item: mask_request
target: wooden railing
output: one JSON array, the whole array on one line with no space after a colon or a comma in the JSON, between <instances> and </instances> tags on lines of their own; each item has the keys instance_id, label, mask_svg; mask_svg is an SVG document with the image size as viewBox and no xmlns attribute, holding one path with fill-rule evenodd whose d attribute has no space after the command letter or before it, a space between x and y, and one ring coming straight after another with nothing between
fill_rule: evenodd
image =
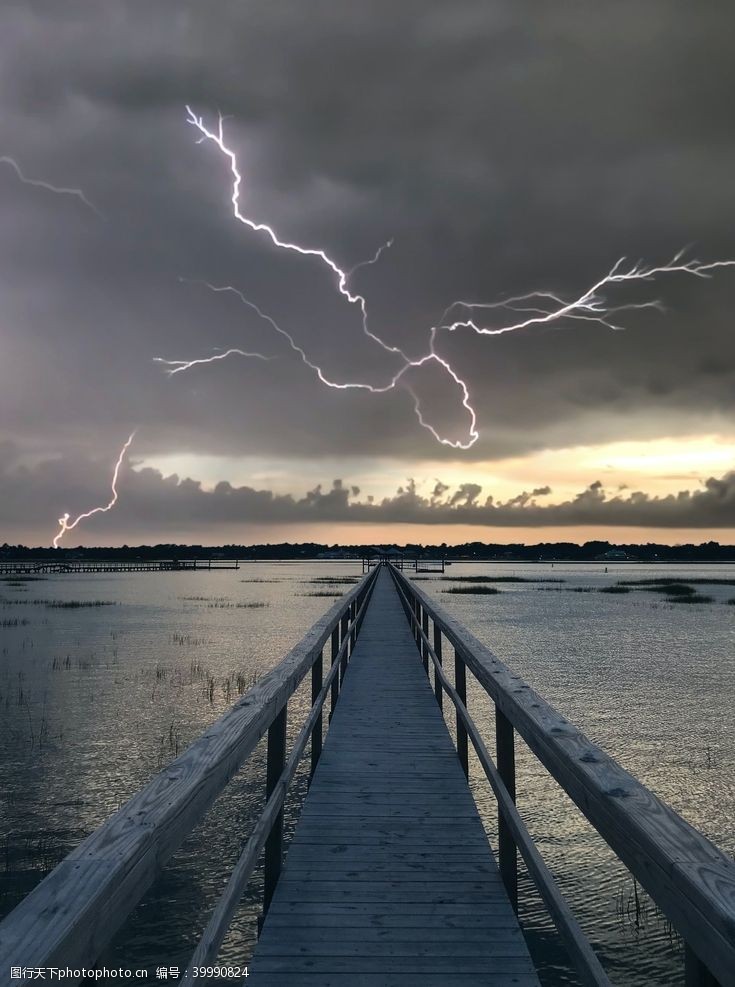
<instances>
[{"instance_id":1,"label":"wooden railing","mask_svg":"<svg viewBox=\"0 0 735 987\"><path fill-rule=\"evenodd\" d=\"M310 740L312 775L322 750L323 706L329 694L333 711L378 572L374 569L323 615L277 667L267 674L195 742L59 864L0 925L0 984L9 980L11 966L90 968L174 853L267 732L266 803L181 981L206 983L203 977L192 978L192 967L212 966L236 906L264 848L264 912L268 908L282 866L283 804L291 781ZM287 707L290 698L310 671L312 706L288 756L286 752ZM330 642L330 666L324 676L323 649Z\"/></svg>"},{"instance_id":2,"label":"wooden railing","mask_svg":"<svg viewBox=\"0 0 735 987\"><path fill-rule=\"evenodd\" d=\"M457 750L464 772L468 775L468 740L472 745L498 802L498 864L511 902L517 908L517 855L519 851L585 985L606 985L610 982L554 881L515 806L516 781L514 740L516 731L672 923L684 940L686 987L735 987L735 863L574 727L452 617L393 566L391 572L415 636L427 674L432 664L436 699L441 707L445 692L456 709ZM467 669L495 703L496 764L491 757L477 727L467 710ZM447 674L443 637L454 649L454 684Z\"/></svg>"}]
</instances>

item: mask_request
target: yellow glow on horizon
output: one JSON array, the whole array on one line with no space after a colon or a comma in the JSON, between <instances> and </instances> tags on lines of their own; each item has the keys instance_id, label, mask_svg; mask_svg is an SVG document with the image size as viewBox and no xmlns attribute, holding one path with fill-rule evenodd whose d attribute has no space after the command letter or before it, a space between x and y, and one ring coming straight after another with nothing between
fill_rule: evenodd
<instances>
[{"instance_id":1,"label":"yellow glow on horizon","mask_svg":"<svg viewBox=\"0 0 735 987\"><path fill-rule=\"evenodd\" d=\"M319 483L325 488L338 476L348 485L356 484L361 490L359 500L371 495L377 500L393 495L412 476L421 496L429 496L438 479L453 490L463 483L478 483L482 488L481 500L491 494L497 501L510 498L525 490L549 486L553 491L540 502L549 504L564 501L599 479L610 492L640 490L651 495L664 495L684 489L696 489L710 476L721 476L735 467L735 437L711 434L697 436L618 441L604 444L541 450L520 456L482 462L461 460L400 462L393 459L271 459L256 456L238 457L191 454L175 454L148 457L140 465L200 481L205 489L212 489L218 481L293 494L297 499Z\"/></svg>"}]
</instances>

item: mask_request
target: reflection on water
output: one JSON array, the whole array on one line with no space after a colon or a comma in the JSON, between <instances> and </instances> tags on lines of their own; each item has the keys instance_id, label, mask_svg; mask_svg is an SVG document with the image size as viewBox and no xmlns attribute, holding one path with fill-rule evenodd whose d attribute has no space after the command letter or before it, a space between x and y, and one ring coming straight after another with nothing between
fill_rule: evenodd
<instances>
[{"instance_id":1,"label":"reflection on water","mask_svg":"<svg viewBox=\"0 0 735 987\"><path fill-rule=\"evenodd\" d=\"M360 574L355 564L281 564L249 564L239 571L51 576L42 581L0 581L0 790L6 795L0 823L0 914L6 913L71 849L181 751L296 642L347 584L324 579ZM668 575L735 579L735 567L600 566L457 565L420 583L550 702L725 851L735 852L735 668L733 656L735 584L697 587L715 602L690 607L665 601L662 592L597 593L621 579ZM672 985L683 982L680 946L667 924L533 756L518 743L518 801L528 826L616 983ZM262 745L172 860L116 939L106 959L129 965L184 965L263 803ZM540 902L522 874L522 920L547 984L575 983ZM255 875L223 949L221 959L241 963L253 948L261 875ZM497 583L498 595L445 595L450 576L499 574L531 581ZM476 765L471 778L475 797L492 836L496 806ZM469 706L490 741L493 721L487 696L471 689ZM288 732L294 737L309 699L307 682L294 703ZM286 824L292 827L306 782L302 771ZM57 601L108 605L59 608ZM533 582L553 577L564 583Z\"/></svg>"}]
</instances>

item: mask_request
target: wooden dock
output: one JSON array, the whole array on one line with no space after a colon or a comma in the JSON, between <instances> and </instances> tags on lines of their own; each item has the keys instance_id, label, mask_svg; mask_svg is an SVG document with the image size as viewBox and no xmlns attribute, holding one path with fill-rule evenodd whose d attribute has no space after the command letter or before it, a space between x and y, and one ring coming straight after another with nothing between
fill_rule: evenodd
<instances>
[{"instance_id":1,"label":"wooden dock","mask_svg":"<svg viewBox=\"0 0 735 987\"><path fill-rule=\"evenodd\" d=\"M184 560L173 559L135 560L62 560L46 559L44 560L8 560L0 561L0 576L16 576L20 577L38 574L128 573L174 571L202 571L240 569L239 560L202 559Z\"/></svg>"},{"instance_id":2,"label":"wooden dock","mask_svg":"<svg viewBox=\"0 0 735 987\"><path fill-rule=\"evenodd\" d=\"M448 983L473 987L500 985L536 987L538 980L446 726L420 662L416 645L388 570L382 568L318 765L252 961L252 987L444 987Z\"/></svg>"},{"instance_id":3,"label":"wooden dock","mask_svg":"<svg viewBox=\"0 0 735 987\"><path fill-rule=\"evenodd\" d=\"M516 915L519 854L582 985L610 987L611 981L545 863L515 803L516 791L527 779L515 770L515 736L519 737L642 886L682 939L686 987L735 987L735 863L571 724L391 561L383 560L334 604L280 662L183 752L77 847L0 924L0 983L31 984L38 968L65 967L78 972L65 978L67 985L80 983L181 845L267 734L264 770L265 806L253 828L178 983L184 987L239 982L217 963L220 949L258 862L263 859L263 924L247 981L259 987L494 987L530 987L538 982ZM471 755L484 774L497 802L498 846L491 851L466 780ZM311 784L290 847L284 846L284 807L296 772L304 757L310 758ZM468 677L494 705L494 752L486 746L486 713L478 727L468 708ZM300 688L300 730L288 745L289 702ZM303 713L303 689L311 680L311 706ZM456 725L456 748L444 723L448 715Z\"/></svg>"}]
</instances>

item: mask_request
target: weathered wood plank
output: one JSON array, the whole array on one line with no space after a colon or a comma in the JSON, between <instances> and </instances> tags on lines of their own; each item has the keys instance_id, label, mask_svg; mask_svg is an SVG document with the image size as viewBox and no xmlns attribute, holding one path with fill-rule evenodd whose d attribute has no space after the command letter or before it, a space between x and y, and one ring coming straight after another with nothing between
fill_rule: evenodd
<instances>
[{"instance_id":1,"label":"weathered wood plank","mask_svg":"<svg viewBox=\"0 0 735 987\"><path fill-rule=\"evenodd\" d=\"M446 973L436 973L426 972L421 974L374 972L325 973L289 972L288 974L276 973L260 973L257 980L258 987L448 987L449 982ZM485 972L480 974L474 973L453 973L451 977L451 987L517 987L538 987L538 979L535 974L515 974L510 977L506 973L492 974Z\"/></svg>"},{"instance_id":2,"label":"weathered wood plank","mask_svg":"<svg viewBox=\"0 0 735 987\"><path fill-rule=\"evenodd\" d=\"M258 987L281 975L289 985L298 984L302 975L319 977L310 983L373 983L430 984L439 975L442 984L538 984L517 920L511 909L481 823L392 584L384 571L377 583L297 829L253 959L250 982Z\"/></svg>"},{"instance_id":3,"label":"weathered wood plank","mask_svg":"<svg viewBox=\"0 0 735 987\"><path fill-rule=\"evenodd\" d=\"M442 973L453 978L456 970L465 973L517 975L522 974L531 975L535 972L529 958L517 957L434 956L398 957L374 956L367 948L362 956L334 957L329 955L297 957L265 956L253 963L253 974L249 982L259 987L259 972L289 973L308 972L315 970L332 973L388 973L431 974Z\"/></svg>"}]
</instances>

